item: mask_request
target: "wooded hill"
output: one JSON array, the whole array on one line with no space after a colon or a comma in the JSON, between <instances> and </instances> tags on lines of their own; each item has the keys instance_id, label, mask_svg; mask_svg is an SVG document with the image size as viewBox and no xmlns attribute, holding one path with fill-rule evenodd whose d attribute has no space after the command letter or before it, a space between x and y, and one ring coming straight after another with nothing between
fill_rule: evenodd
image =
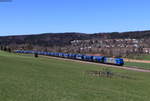
<instances>
[{"instance_id":1,"label":"wooded hill","mask_svg":"<svg viewBox=\"0 0 150 101\"><path fill-rule=\"evenodd\" d=\"M128 38L133 39L145 39L150 38L150 31L135 31L133 32L126 32L120 33L116 32L108 33L96 33L92 34L80 33L76 33L72 32L68 33L48 33L32 35L24 35L8 36L1 36L0 39L0 44L3 45L11 46L16 45L23 45L27 44L46 47L60 46L64 46L72 44L70 42L74 40L81 40L98 39L128 39Z\"/></svg>"}]
</instances>

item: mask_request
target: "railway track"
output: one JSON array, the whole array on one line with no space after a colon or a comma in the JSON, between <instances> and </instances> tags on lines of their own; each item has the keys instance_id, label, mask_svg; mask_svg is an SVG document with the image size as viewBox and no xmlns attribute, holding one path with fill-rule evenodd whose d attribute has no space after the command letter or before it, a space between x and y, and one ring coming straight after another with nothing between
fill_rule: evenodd
<instances>
[{"instance_id":1,"label":"railway track","mask_svg":"<svg viewBox=\"0 0 150 101\"><path fill-rule=\"evenodd\" d=\"M71 61L81 63L91 64L103 66L107 67L120 68L118 69L130 70L140 72L150 72L150 70L137 68L135 67L119 66L106 64L98 63L97 63L85 61L76 60L64 58L54 57L50 56L46 56L40 55L42 57L50 58L62 60Z\"/></svg>"}]
</instances>

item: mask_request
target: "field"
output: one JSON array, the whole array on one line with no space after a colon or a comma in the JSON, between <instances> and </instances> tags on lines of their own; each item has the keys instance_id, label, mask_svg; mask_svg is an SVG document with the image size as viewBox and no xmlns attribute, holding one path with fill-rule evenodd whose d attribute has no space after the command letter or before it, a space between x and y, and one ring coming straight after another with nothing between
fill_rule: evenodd
<instances>
[{"instance_id":1,"label":"field","mask_svg":"<svg viewBox=\"0 0 150 101\"><path fill-rule=\"evenodd\" d=\"M44 57L35 58L30 55L23 55L13 54L2 52L0 52L0 101L149 101L150 97L150 73L146 73L138 72L116 69L109 67L105 67L94 65L79 63L68 61L53 59L44 58ZM131 79L116 77L109 78L105 77L97 77L87 74L87 71L91 71L95 70L99 71L105 68L109 68L113 73L118 73L123 75L127 75L135 79Z\"/></svg>"},{"instance_id":2,"label":"field","mask_svg":"<svg viewBox=\"0 0 150 101\"><path fill-rule=\"evenodd\" d=\"M148 54L142 54L138 55L132 54L134 55L130 55L126 58L132 59L143 60L150 60L150 55Z\"/></svg>"},{"instance_id":3,"label":"field","mask_svg":"<svg viewBox=\"0 0 150 101\"><path fill-rule=\"evenodd\" d=\"M126 61L125 66L130 66L128 67L132 66L130 67L135 67L139 68L148 69L149 71L150 67L150 63L143 63L131 62L127 62Z\"/></svg>"}]
</instances>

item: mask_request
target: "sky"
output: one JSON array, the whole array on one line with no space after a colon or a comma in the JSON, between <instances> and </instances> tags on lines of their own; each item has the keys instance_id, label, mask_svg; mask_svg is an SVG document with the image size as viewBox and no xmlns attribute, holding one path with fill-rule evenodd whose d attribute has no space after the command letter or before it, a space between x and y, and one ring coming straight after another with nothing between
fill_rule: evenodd
<instances>
[{"instance_id":1,"label":"sky","mask_svg":"<svg viewBox=\"0 0 150 101\"><path fill-rule=\"evenodd\" d=\"M12 0L12 2L4 2L4 0L0 0L0 36L11 35L33 34L42 33L46 33L69 32L77 32L88 33L109 32L118 32L133 31L150 30L150 0Z\"/></svg>"}]
</instances>

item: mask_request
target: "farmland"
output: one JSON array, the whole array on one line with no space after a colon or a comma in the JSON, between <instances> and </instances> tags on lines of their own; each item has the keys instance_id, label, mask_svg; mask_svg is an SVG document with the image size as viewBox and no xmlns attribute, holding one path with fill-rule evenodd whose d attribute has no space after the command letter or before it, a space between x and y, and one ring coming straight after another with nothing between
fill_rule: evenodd
<instances>
[{"instance_id":1,"label":"farmland","mask_svg":"<svg viewBox=\"0 0 150 101\"><path fill-rule=\"evenodd\" d=\"M148 54L142 54L138 55L132 54L134 55L129 55L127 58L140 60L150 60L150 55Z\"/></svg>"},{"instance_id":2,"label":"farmland","mask_svg":"<svg viewBox=\"0 0 150 101\"><path fill-rule=\"evenodd\" d=\"M150 91L150 78L149 80L150 73L137 72L118 69L106 67L90 64L77 63L75 62L62 60L52 59L42 57L36 58L32 57L32 55L23 55L1 52L0 53L0 100L5 101L141 101L141 100L145 101L149 101L150 97L149 95ZM105 68L109 68L113 73L118 73L123 75L127 75L136 79L131 79L116 77L109 78L105 77L98 77L92 76L86 73L88 71L99 71Z\"/></svg>"},{"instance_id":3,"label":"farmland","mask_svg":"<svg viewBox=\"0 0 150 101\"><path fill-rule=\"evenodd\" d=\"M131 62L127 62L126 61L125 66L129 66L133 67L146 69L150 69L150 63L143 63Z\"/></svg>"}]
</instances>

